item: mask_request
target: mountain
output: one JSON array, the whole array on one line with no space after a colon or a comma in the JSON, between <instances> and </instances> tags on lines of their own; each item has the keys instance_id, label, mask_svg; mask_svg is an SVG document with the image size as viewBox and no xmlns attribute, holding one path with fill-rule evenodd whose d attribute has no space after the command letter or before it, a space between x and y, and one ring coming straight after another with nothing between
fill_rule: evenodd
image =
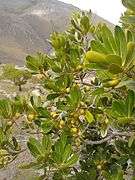
<instances>
[{"instance_id":1,"label":"mountain","mask_svg":"<svg viewBox=\"0 0 135 180\"><path fill-rule=\"evenodd\" d=\"M51 32L56 31L63 31L68 26L69 18L74 11L78 11L79 9L71 5L55 0L0 0L0 57L0 63L14 63L19 65L23 65L25 58L27 54L36 53L37 51L46 52L50 50L50 47L47 41L49 38ZM93 22L105 21L105 20L94 14L93 15Z\"/></svg>"}]
</instances>

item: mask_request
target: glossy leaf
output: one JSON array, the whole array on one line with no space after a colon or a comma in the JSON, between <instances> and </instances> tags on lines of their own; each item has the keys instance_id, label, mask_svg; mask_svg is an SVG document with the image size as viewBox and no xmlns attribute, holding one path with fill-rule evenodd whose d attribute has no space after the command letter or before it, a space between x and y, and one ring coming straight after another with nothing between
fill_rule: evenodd
<instances>
[{"instance_id":1,"label":"glossy leaf","mask_svg":"<svg viewBox=\"0 0 135 180\"><path fill-rule=\"evenodd\" d=\"M86 111L86 116L85 114L86 120L89 121L87 122L91 124L94 120L94 118L92 114L88 111Z\"/></svg>"},{"instance_id":2,"label":"glossy leaf","mask_svg":"<svg viewBox=\"0 0 135 180\"><path fill-rule=\"evenodd\" d=\"M121 27L117 26L115 28L115 38L118 50L119 50L119 54L123 60L122 64L124 64L126 59L127 51L127 44L125 34Z\"/></svg>"},{"instance_id":3,"label":"glossy leaf","mask_svg":"<svg viewBox=\"0 0 135 180\"><path fill-rule=\"evenodd\" d=\"M32 155L36 158L41 155L42 155L42 146L39 141L34 138L31 137L27 143L27 145Z\"/></svg>"},{"instance_id":4,"label":"glossy leaf","mask_svg":"<svg viewBox=\"0 0 135 180\"><path fill-rule=\"evenodd\" d=\"M68 100L70 104L71 108L71 109L75 109L77 107L81 100L81 92L79 86L76 85L72 87L70 91L69 99Z\"/></svg>"}]
</instances>

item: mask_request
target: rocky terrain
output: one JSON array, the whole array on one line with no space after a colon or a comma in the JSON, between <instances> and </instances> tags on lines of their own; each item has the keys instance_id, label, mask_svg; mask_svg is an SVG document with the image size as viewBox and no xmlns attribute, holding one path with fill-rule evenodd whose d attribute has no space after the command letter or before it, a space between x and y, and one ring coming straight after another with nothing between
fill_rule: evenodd
<instances>
[{"instance_id":1,"label":"rocky terrain","mask_svg":"<svg viewBox=\"0 0 135 180\"><path fill-rule=\"evenodd\" d=\"M49 51L50 49L49 43L47 41L49 38L51 32L56 31L63 31L68 26L69 18L74 11L79 11L79 9L75 7L56 0L0 0L0 63L14 63L20 65L24 65L24 60L27 54L35 53L38 51ZM105 21L97 15L93 14L93 22Z\"/></svg>"}]
</instances>

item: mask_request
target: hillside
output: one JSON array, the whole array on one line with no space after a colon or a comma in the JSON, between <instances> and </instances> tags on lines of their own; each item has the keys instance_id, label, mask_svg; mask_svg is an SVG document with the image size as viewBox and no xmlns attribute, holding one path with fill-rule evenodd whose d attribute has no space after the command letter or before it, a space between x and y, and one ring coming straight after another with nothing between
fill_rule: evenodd
<instances>
[{"instance_id":1,"label":"hillside","mask_svg":"<svg viewBox=\"0 0 135 180\"><path fill-rule=\"evenodd\" d=\"M74 11L78 11L79 9L75 7L56 0L4 0L0 0L0 57L0 63L15 63L19 65L23 65L24 63L25 56L30 53L35 53L38 51L49 51L50 47L47 41L46 41L49 37L51 32L55 30L56 31L62 31L68 26L69 18ZM93 15L93 19L95 22L106 21L96 15Z\"/></svg>"}]
</instances>

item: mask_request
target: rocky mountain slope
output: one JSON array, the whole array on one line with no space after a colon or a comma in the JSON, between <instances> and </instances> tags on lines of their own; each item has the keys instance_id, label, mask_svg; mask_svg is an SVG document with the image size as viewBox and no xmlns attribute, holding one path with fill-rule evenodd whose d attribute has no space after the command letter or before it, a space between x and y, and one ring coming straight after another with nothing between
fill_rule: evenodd
<instances>
[{"instance_id":1,"label":"rocky mountain slope","mask_svg":"<svg viewBox=\"0 0 135 180\"><path fill-rule=\"evenodd\" d=\"M30 53L35 53L38 51L49 51L50 47L47 41L52 31L63 31L68 24L69 18L74 11L78 11L79 9L75 7L56 0L4 0L0 0L0 63L15 63L19 65L23 65L24 63L25 56ZM92 15L95 22L106 21L96 15Z\"/></svg>"}]
</instances>

